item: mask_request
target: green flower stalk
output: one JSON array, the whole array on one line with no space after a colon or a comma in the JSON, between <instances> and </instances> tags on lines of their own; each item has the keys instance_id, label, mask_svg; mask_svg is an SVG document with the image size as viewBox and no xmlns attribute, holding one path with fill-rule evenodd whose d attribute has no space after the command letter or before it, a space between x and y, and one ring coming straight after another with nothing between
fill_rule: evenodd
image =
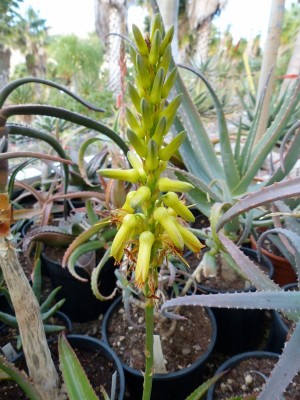
<instances>
[{"instance_id":1,"label":"green flower stalk","mask_svg":"<svg viewBox=\"0 0 300 400\"><path fill-rule=\"evenodd\" d=\"M112 170L108 169L97 171L103 177L122 180L135 184L134 192L129 192L122 208L114 211L114 220L119 228L111 247L111 254L119 263L126 252L135 272L135 284L142 290L146 300L145 314L146 318L146 355L143 400L150 400L153 374L153 327L154 301L158 283L158 272L162 260L170 254L181 255L185 246L197 254L203 247L197 237L186 228L181 225L182 219L188 222L193 221L194 217L184 202L180 200L175 192L180 193L193 189L193 185L163 176L168 161L176 152L187 136L183 131L173 139L169 144L165 144L165 138L172 124L181 102L181 95L176 96L171 102L166 99L171 90L177 75L177 68L169 72L171 57L171 43L174 32L173 26L165 35L160 15L156 14L152 21L150 35L144 37L137 26L133 26L135 48L131 46L130 53L135 70L134 75L134 84L129 84L128 90L133 106L126 109L126 116L129 127L127 136L132 148L127 156L132 168L127 170Z\"/></svg>"}]
</instances>

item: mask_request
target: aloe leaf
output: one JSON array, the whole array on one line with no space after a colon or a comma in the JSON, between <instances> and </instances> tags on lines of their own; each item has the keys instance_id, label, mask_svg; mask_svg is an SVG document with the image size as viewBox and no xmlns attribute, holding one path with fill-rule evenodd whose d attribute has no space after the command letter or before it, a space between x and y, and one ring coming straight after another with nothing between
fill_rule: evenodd
<instances>
[{"instance_id":1,"label":"aloe leaf","mask_svg":"<svg viewBox=\"0 0 300 400\"><path fill-rule=\"evenodd\" d=\"M79 235L70 245L66 251L63 258L62 262L62 266L65 267L71 254L77 247L86 243L90 238L96 234L102 229L110 225L111 221L107 218L95 224Z\"/></svg>"},{"instance_id":2,"label":"aloe leaf","mask_svg":"<svg viewBox=\"0 0 300 400\"><path fill-rule=\"evenodd\" d=\"M195 147L190 140L185 140L182 144L179 149L180 155L187 169L192 173L196 175L202 179L204 183L208 185L211 181L215 178L212 171L208 170L208 166L200 148ZM183 125L178 117L175 117L174 122L174 126L177 133L181 132L184 130L188 132L188 121Z\"/></svg>"},{"instance_id":3,"label":"aloe leaf","mask_svg":"<svg viewBox=\"0 0 300 400\"><path fill-rule=\"evenodd\" d=\"M267 180L264 185L268 186L274 183L282 180L292 169L298 160L300 151L300 129L296 134L291 143L284 156L281 153L280 165L277 169L273 174L270 179ZM291 129L293 128L292 133L300 126L300 121L298 125L294 125ZM286 133L289 134L290 130Z\"/></svg>"},{"instance_id":4,"label":"aloe leaf","mask_svg":"<svg viewBox=\"0 0 300 400\"><path fill-rule=\"evenodd\" d=\"M222 372L216 375L206 381L196 389L195 390L192 394L187 397L186 400L198 400L202 399L210 387L212 385L220 379L226 372Z\"/></svg>"},{"instance_id":5,"label":"aloe leaf","mask_svg":"<svg viewBox=\"0 0 300 400\"><path fill-rule=\"evenodd\" d=\"M242 121L240 117L239 126L238 124L238 129L235 142L234 152L234 156L237 166L239 167L240 161L241 145L242 127ZM239 170L239 172L241 172L240 169Z\"/></svg>"},{"instance_id":6,"label":"aloe leaf","mask_svg":"<svg viewBox=\"0 0 300 400\"><path fill-rule=\"evenodd\" d=\"M36 297L38 302L40 301L41 295L42 282L41 273L41 263L40 259L38 259L34 267L33 276L32 289Z\"/></svg>"},{"instance_id":7,"label":"aloe leaf","mask_svg":"<svg viewBox=\"0 0 300 400\"><path fill-rule=\"evenodd\" d=\"M9 198L11 199L13 193L15 180L18 173L24 169L28 164L32 163L32 160L30 159L22 163L16 168L14 170L11 174L10 177L8 186L8 190ZM0 152L1 154L1 150Z\"/></svg>"},{"instance_id":8,"label":"aloe leaf","mask_svg":"<svg viewBox=\"0 0 300 400\"><path fill-rule=\"evenodd\" d=\"M49 320L61 307L64 304L65 300L66 299L61 299L60 301L53 305L50 309L45 312L41 314L42 321L45 322Z\"/></svg>"},{"instance_id":9,"label":"aloe leaf","mask_svg":"<svg viewBox=\"0 0 300 400\"><path fill-rule=\"evenodd\" d=\"M91 286L93 293L97 299L101 300L102 301L112 299L115 295L117 288L114 289L112 293L108 296L104 296L100 293L98 288L99 286L99 276L102 269L110 257L110 248L106 250L106 251L102 258L97 267L93 269L91 277Z\"/></svg>"},{"instance_id":10,"label":"aloe leaf","mask_svg":"<svg viewBox=\"0 0 300 400\"><path fill-rule=\"evenodd\" d=\"M22 371L21 371L17 368L11 363L6 360L1 354L0 356L0 367L6 374L10 376L10 378L14 380L26 394L30 400L43 400L42 398L35 388L29 377Z\"/></svg>"},{"instance_id":11,"label":"aloe leaf","mask_svg":"<svg viewBox=\"0 0 300 400\"><path fill-rule=\"evenodd\" d=\"M17 320L15 316L8 313L2 312L0 312L0 321L1 321L10 326L14 328L18 328L18 325Z\"/></svg>"},{"instance_id":12,"label":"aloe leaf","mask_svg":"<svg viewBox=\"0 0 300 400\"><path fill-rule=\"evenodd\" d=\"M16 124L12 124L8 123L7 126L9 134L16 134L33 138L42 140L50 145L57 153L62 159L68 159L68 158L65 152L58 141L53 137L45 132L42 132L36 129L29 127ZM64 187L64 191L67 192L68 185L69 179L69 169L67 164L63 164L64 172L65 176Z\"/></svg>"},{"instance_id":13,"label":"aloe leaf","mask_svg":"<svg viewBox=\"0 0 300 400\"><path fill-rule=\"evenodd\" d=\"M187 132L190 141L185 141L181 146L179 150L184 160L200 159L201 161L200 165L203 165L203 169L207 176L209 181L215 179L224 179L224 173L221 164L216 155L214 148L197 111L179 74L178 73L175 83L175 88L178 93L182 93L182 99L181 106L179 109L179 114L183 122L184 120L184 127ZM187 148L189 142L193 144L192 147Z\"/></svg>"},{"instance_id":14,"label":"aloe leaf","mask_svg":"<svg viewBox=\"0 0 300 400\"><path fill-rule=\"evenodd\" d=\"M92 225L93 225L100 221L94 209L94 207L91 201L92 200L87 200L86 203L86 208L87 212L88 220L91 226Z\"/></svg>"},{"instance_id":15,"label":"aloe leaf","mask_svg":"<svg viewBox=\"0 0 300 400\"><path fill-rule=\"evenodd\" d=\"M126 144L120 136L108 127L90 118L84 116L80 114L56 107L44 105L17 105L15 106L7 106L1 110L3 117L8 118L14 115L45 115L55 117L66 120L73 123L92 129L106 136L116 143L124 153L126 155L129 150L128 146Z\"/></svg>"},{"instance_id":16,"label":"aloe leaf","mask_svg":"<svg viewBox=\"0 0 300 400\"><path fill-rule=\"evenodd\" d=\"M277 234L285 236L294 249L295 251L295 255L296 269L298 277L300 276L300 236L299 236L294 232L287 230L289 229L278 228L274 228L269 230L262 233L257 242L257 250L259 255L261 252L261 247L264 241L269 234Z\"/></svg>"},{"instance_id":17,"label":"aloe leaf","mask_svg":"<svg viewBox=\"0 0 300 400\"><path fill-rule=\"evenodd\" d=\"M300 178L293 178L295 179L283 181L264 188L256 192L251 193L247 196L238 201L221 217L217 226L217 230L219 230L228 222L240 214L267 203L276 201L282 199L298 196L300 195Z\"/></svg>"},{"instance_id":18,"label":"aloe leaf","mask_svg":"<svg viewBox=\"0 0 300 400\"><path fill-rule=\"evenodd\" d=\"M300 297L299 292L287 292L283 290L275 291L269 291L265 290L260 292L225 293L211 294L203 296L204 295L190 295L169 300L164 303L161 308L165 316L175 318L181 317L167 312L166 309L175 307L188 306L217 307L220 308L255 309L280 310L290 312L295 312L295 316L299 314L300 310Z\"/></svg>"},{"instance_id":19,"label":"aloe leaf","mask_svg":"<svg viewBox=\"0 0 300 400\"><path fill-rule=\"evenodd\" d=\"M80 400L84 399L95 400L99 400L91 385L76 355L74 351L69 344L64 336L60 336L58 342L60 366L62 373L64 381L70 400Z\"/></svg>"},{"instance_id":20,"label":"aloe leaf","mask_svg":"<svg viewBox=\"0 0 300 400\"><path fill-rule=\"evenodd\" d=\"M45 332L47 335L61 332L65 330L66 328L65 326L61 325L51 325L43 324Z\"/></svg>"},{"instance_id":21,"label":"aloe leaf","mask_svg":"<svg viewBox=\"0 0 300 400\"><path fill-rule=\"evenodd\" d=\"M279 286L272 281L265 273L261 271L259 267L252 261L229 239L221 233L219 233L219 238L222 244L226 250L231 256L242 271L252 283L258 291L271 290L277 291L281 290Z\"/></svg>"},{"instance_id":22,"label":"aloe leaf","mask_svg":"<svg viewBox=\"0 0 300 400\"><path fill-rule=\"evenodd\" d=\"M241 160L240 169L243 176L249 166L249 162L251 154L255 140L256 135L258 126L260 119L266 92L269 81L270 80L271 72L270 72L266 83L264 87L254 114L252 122L249 131L248 130L246 141L245 141L241 156Z\"/></svg>"},{"instance_id":23,"label":"aloe leaf","mask_svg":"<svg viewBox=\"0 0 300 400\"><path fill-rule=\"evenodd\" d=\"M72 253L69 258L68 263L68 269L72 276L73 276L77 279L83 282L87 282L88 280L79 276L76 272L75 269L77 259L82 255L88 252L96 250L103 248L104 243L100 240L95 240L97 241L93 241L85 243L77 247Z\"/></svg>"},{"instance_id":24,"label":"aloe leaf","mask_svg":"<svg viewBox=\"0 0 300 400\"><path fill-rule=\"evenodd\" d=\"M88 102L70 91L65 87L55 82L43 79L32 77L22 78L9 83L1 89L0 94L0 108L2 108L5 102L8 97L13 91L19 87L28 83L38 83L46 85L57 89L65 93L85 106L90 109L96 111L100 112L104 112L105 110L94 105Z\"/></svg>"},{"instance_id":25,"label":"aloe leaf","mask_svg":"<svg viewBox=\"0 0 300 400\"><path fill-rule=\"evenodd\" d=\"M252 180L275 145L277 141L282 135L283 131L299 100L300 96L300 78L298 78L295 84L291 89L290 93L285 100L284 104L272 124L253 149L245 174L238 185L234 190L234 194L239 194L244 192L250 184Z\"/></svg>"},{"instance_id":26,"label":"aloe leaf","mask_svg":"<svg viewBox=\"0 0 300 400\"><path fill-rule=\"evenodd\" d=\"M93 187L98 185L93 185L88 178L84 163L84 160L85 152L88 146L93 143L97 141L103 142L102 141L100 138L94 137L92 138L91 138L82 143L82 144L80 147L78 157L78 166L82 177L87 184L88 185Z\"/></svg>"},{"instance_id":27,"label":"aloe leaf","mask_svg":"<svg viewBox=\"0 0 300 400\"><path fill-rule=\"evenodd\" d=\"M218 122L219 136L220 141L222 162L226 179L227 184L230 189L232 189L237 186L240 180L239 172L233 154L232 150L226 121L222 107L220 102L215 92L212 87L209 83L207 79L201 74L201 72L191 67L179 64L179 66L188 70L195 74L203 81L212 97L215 108Z\"/></svg>"},{"instance_id":28,"label":"aloe leaf","mask_svg":"<svg viewBox=\"0 0 300 400\"><path fill-rule=\"evenodd\" d=\"M43 313L49 310L49 308L53 303L57 294L61 289L61 286L57 287L49 294L45 300L41 305L40 308L40 312Z\"/></svg>"},{"instance_id":29,"label":"aloe leaf","mask_svg":"<svg viewBox=\"0 0 300 400\"><path fill-rule=\"evenodd\" d=\"M277 399L282 394L298 373L300 369L300 348L299 344L300 338L300 322L298 322L288 342L286 342L284 349L280 357L278 362L273 370L262 391L257 399L260 400L264 400Z\"/></svg>"}]
</instances>

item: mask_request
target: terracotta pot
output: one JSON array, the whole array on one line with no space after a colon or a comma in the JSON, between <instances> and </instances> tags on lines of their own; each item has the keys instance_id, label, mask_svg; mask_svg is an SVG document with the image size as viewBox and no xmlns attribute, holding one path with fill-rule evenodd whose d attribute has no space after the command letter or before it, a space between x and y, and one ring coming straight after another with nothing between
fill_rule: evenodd
<instances>
[{"instance_id":1,"label":"terracotta pot","mask_svg":"<svg viewBox=\"0 0 300 400\"><path fill-rule=\"evenodd\" d=\"M293 267L286 258L274 254L263 248L262 247L261 252L271 260L274 267L274 276L273 278L274 282L281 286L287 285L288 284L297 282L297 276L295 272ZM257 241L251 234L250 238L251 244L253 249L257 250Z\"/></svg>"},{"instance_id":2,"label":"terracotta pot","mask_svg":"<svg viewBox=\"0 0 300 400\"><path fill-rule=\"evenodd\" d=\"M151 400L182 400L192 393L191 392L203 382L203 374L208 360L213 350L216 341L217 331L215 319L211 310L206 308L212 327L212 336L209 345L204 354L191 365L175 372L164 374L154 374L152 389ZM130 395L130 399L142 399L143 383L143 376L142 372L130 367L122 362L125 374L126 387ZM105 343L109 344L109 340L108 325L112 315L118 311L122 299L118 298L111 306L104 317L102 325L102 336ZM128 330L129 335L131 331Z\"/></svg>"},{"instance_id":3,"label":"terracotta pot","mask_svg":"<svg viewBox=\"0 0 300 400\"><path fill-rule=\"evenodd\" d=\"M238 366L242 361L252 358L262 359L263 358L273 359L276 363L279 355L275 353L268 352L262 351L256 351L254 352L248 352L237 355L229 359L222 364L217 370L215 374L216 375L220 373L225 371L229 371L234 368ZM221 395L217 397L216 390L217 386L222 382L226 382L228 378L225 373L224 378L220 378L220 380L211 386L208 391L206 399L209 400L218 400L224 399L223 394L221 398ZM226 398L238 398L235 396L242 396L246 393L234 392L234 389L232 393L229 397L227 395ZM250 367L249 372L253 374L253 369L252 371Z\"/></svg>"}]
</instances>

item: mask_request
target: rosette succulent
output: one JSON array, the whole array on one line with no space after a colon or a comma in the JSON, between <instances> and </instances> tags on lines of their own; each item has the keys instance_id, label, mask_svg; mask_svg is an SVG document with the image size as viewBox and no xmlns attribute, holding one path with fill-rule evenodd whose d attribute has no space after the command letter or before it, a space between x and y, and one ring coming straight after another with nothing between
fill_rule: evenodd
<instances>
[{"instance_id":1,"label":"rosette succulent","mask_svg":"<svg viewBox=\"0 0 300 400\"><path fill-rule=\"evenodd\" d=\"M153 360L153 314L155 294L158 283L158 269L169 253L181 257L184 246L197 253L203 247L198 238L182 224L182 220L189 222L194 221L194 216L184 202L178 198L178 193L184 193L194 188L192 184L163 176L168 162L186 138L186 132L180 132L167 144L165 139L173 122L181 102L180 93L171 102L167 99L177 76L176 67L170 71L171 55L171 44L174 30L173 26L165 34L160 15L156 14L153 18L149 34L144 37L137 26L133 25L134 45L130 46L130 54L134 69L134 84L129 83L128 88L133 107L126 109L127 122L129 126L127 136L133 150L128 152L127 157L131 165L130 169L125 170L115 169L103 169L98 172L103 177L127 181L135 185L135 190L129 192L123 207L114 211L112 220L117 224L118 230L112 244L110 253L119 264L125 254L133 262L135 273L135 283L143 292L146 299L146 365L143 400L150 398Z\"/></svg>"}]
</instances>

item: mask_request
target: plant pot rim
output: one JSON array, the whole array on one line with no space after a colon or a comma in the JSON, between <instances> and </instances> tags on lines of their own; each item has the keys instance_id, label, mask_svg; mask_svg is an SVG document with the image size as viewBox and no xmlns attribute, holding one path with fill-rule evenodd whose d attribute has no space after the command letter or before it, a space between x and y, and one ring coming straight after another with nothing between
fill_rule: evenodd
<instances>
[{"instance_id":1,"label":"plant pot rim","mask_svg":"<svg viewBox=\"0 0 300 400\"><path fill-rule=\"evenodd\" d=\"M212 334L210 342L204 354L203 354L193 363L189 366L182 369L178 371L171 372L164 374L154 374L153 377L157 381L166 379L170 380L174 380L180 377L183 377L188 374L195 369L200 365L209 357L213 350L215 346L217 337L217 327L216 320L213 313L211 309L207 307L203 307L207 313L212 325ZM102 340L109 345L106 329L110 316L112 312L118 305L122 300L122 297L119 297L113 302L109 308L104 316L102 323ZM132 374L142 378L143 376L142 372L127 365L121 361L120 361L124 369Z\"/></svg>"},{"instance_id":2,"label":"plant pot rim","mask_svg":"<svg viewBox=\"0 0 300 400\"><path fill-rule=\"evenodd\" d=\"M211 287L200 282L201 283L197 283L197 287L202 290L213 294L222 293L236 293L253 292L257 290L255 286L251 285L248 287L244 289L229 289L227 290L223 289L219 290L215 288ZM274 275L274 267L272 262L268 257L267 255L263 254L260 261L258 261L265 265L264 266L268 268L269 272L268 273L269 278L272 279ZM257 250L246 247L242 247L239 249L246 253L246 255L251 256L251 255L257 258L258 260L258 255Z\"/></svg>"},{"instance_id":3,"label":"plant pot rim","mask_svg":"<svg viewBox=\"0 0 300 400\"><path fill-rule=\"evenodd\" d=\"M241 353L230 358L223 363L221 365L215 372L214 376L220 373L230 369L237 365L239 362L245 359L254 358L275 358L279 359L280 355L274 352L259 350L257 351L253 351ZM212 400L215 398L213 397L215 388L218 383L218 381L212 385L209 389L207 393L207 400Z\"/></svg>"}]
</instances>

